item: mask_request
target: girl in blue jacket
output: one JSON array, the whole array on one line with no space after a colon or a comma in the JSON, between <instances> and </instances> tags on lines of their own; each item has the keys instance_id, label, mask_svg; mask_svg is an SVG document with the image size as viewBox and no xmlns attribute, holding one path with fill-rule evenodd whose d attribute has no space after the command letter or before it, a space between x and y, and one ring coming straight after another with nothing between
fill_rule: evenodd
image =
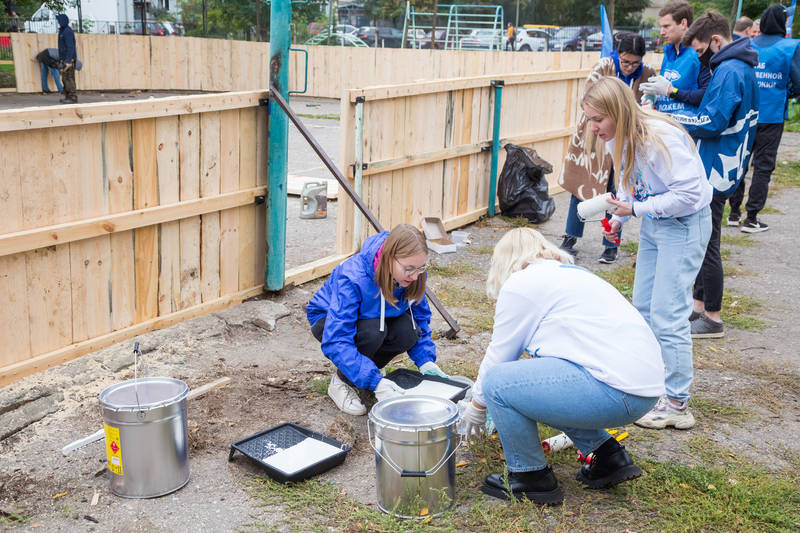
<instances>
[{"instance_id":1,"label":"girl in blue jacket","mask_svg":"<svg viewBox=\"0 0 800 533\"><path fill-rule=\"evenodd\" d=\"M331 378L328 394L340 410L350 415L362 415L367 412L359 393L371 389L379 401L404 393L403 389L383 377L381 371L396 355L406 352L423 373L447 377L435 363L436 353L431 337L430 322L431 314L425 294L428 251L424 236L413 226L401 223L391 231L369 236L364 242L359 252L335 268L330 277L310 301L306 309L312 333L321 343L322 352L338 368Z\"/></svg>"}]
</instances>

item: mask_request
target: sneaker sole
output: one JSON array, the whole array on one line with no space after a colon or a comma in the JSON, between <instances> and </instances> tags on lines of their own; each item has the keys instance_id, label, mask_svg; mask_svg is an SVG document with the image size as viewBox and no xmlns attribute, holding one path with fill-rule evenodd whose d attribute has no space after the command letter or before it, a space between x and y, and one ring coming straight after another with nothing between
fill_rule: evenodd
<instances>
[{"instance_id":1,"label":"sneaker sole","mask_svg":"<svg viewBox=\"0 0 800 533\"><path fill-rule=\"evenodd\" d=\"M338 405L338 404L329 391L328 393L329 397L337 408L342 412L349 415L354 416L361 416L366 414L366 407L362 407L361 409L356 410L346 409Z\"/></svg>"},{"instance_id":2,"label":"sneaker sole","mask_svg":"<svg viewBox=\"0 0 800 533\"><path fill-rule=\"evenodd\" d=\"M674 427L675 429L684 430L693 428L696 424L696 420L692 417L691 421L675 422L670 420L650 421L645 422L640 420L635 421L634 424L641 427L649 429L665 429L668 427Z\"/></svg>"},{"instance_id":3,"label":"sneaker sole","mask_svg":"<svg viewBox=\"0 0 800 533\"><path fill-rule=\"evenodd\" d=\"M753 234L753 233L757 233L766 231L770 228L752 228L743 226L740 229L741 232Z\"/></svg>"},{"instance_id":4,"label":"sneaker sole","mask_svg":"<svg viewBox=\"0 0 800 533\"><path fill-rule=\"evenodd\" d=\"M599 263L606 264L611 264L616 262L616 259L612 260L608 260L603 258L599 258L598 261Z\"/></svg>"},{"instance_id":5,"label":"sneaker sole","mask_svg":"<svg viewBox=\"0 0 800 533\"><path fill-rule=\"evenodd\" d=\"M559 505L563 503L564 497L562 490L559 487L553 490L545 492L530 492L514 493L513 496L517 501L525 498L537 504L544 505ZM509 500L509 494L506 490L497 488L486 484L481 485L481 492L493 497L504 500Z\"/></svg>"},{"instance_id":6,"label":"sneaker sole","mask_svg":"<svg viewBox=\"0 0 800 533\"><path fill-rule=\"evenodd\" d=\"M697 339L721 338L722 338L726 335L723 330L722 332L706 333L692 333L690 338Z\"/></svg>"},{"instance_id":7,"label":"sneaker sole","mask_svg":"<svg viewBox=\"0 0 800 533\"><path fill-rule=\"evenodd\" d=\"M734 221L728 220L726 225L729 227L735 227L739 226L740 222L738 221Z\"/></svg>"},{"instance_id":8,"label":"sneaker sole","mask_svg":"<svg viewBox=\"0 0 800 533\"><path fill-rule=\"evenodd\" d=\"M603 478L592 480L585 478L580 470L576 476L577 480L583 483L590 489L602 489L630 480L635 479L642 476L642 471L635 465L629 465Z\"/></svg>"}]
</instances>

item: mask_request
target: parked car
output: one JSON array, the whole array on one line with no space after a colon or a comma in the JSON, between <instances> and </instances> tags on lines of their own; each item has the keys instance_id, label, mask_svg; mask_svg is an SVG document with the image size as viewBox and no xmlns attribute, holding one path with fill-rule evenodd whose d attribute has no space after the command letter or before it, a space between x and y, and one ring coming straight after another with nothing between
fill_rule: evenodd
<instances>
[{"instance_id":1,"label":"parked car","mask_svg":"<svg viewBox=\"0 0 800 533\"><path fill-rule=\"evenodd\" d=\"M402 43L402 32L392 27L383 27L365 26L358 29L356 33L357 37L365 42L369 47L384 47L399 48Z\"/></svg>"},{"instance_id":2,"label":"parked car","mask_svg":"<svg viewBox=\"0 0 800 533\"><path fill-rule=\"evenodd\" d=\"M425 39L425 31L421 29L413 29L409 28L407 32L406 43L407 48L421 48L422 44Z\"/></svg>"},{"instance_id":3,"label":"parked car","mask_svg":"<svg viewBox=\"0 0 800 533\"><path fill-rule=\"evenodd\" d=\"M575 51L583 49L584 45L584 40L590 35L601 31L600 26L573 26L560 28L551 39L549 44L550 50L557 51Z\"/></svg>"},{"instance_id":4,"label":"parked car","mask_svg":"<svg viewBox=\"0 0 800 533\"><path fill-rule=\"evenodd\" d=\"M603 34L602 32L598 32L587 36L584 47L585 51L602 51Z\"/></svg>"},{"instance_id":5,"label":"parked car","mask_svg":"<svg viewBox=\"0 0 800 533\"><path fill-rule=\"evenodd\" d=\"M543 34L548 35L541 30L522 28L516 31L516 37L514 43L514 49L517 51L545 51L547 48L547 40L541 35Z\"/></svg>"},{"instance_id":6,"label":"parked car","mask_svg":"<svg viewBox=\"0 0 800 533\"><path fill-rule=\"evenodd\" d=\"M472 29L470 33L460 39L459 44L460 49L489 50L500 50L502 46L502 37L503 31L494 29Z\"/></svg>"},{"instance_id":7,"label":"parked car","mask_svg":"<svg viewBox=\"0 0 800 533\"><path fill-rule=\"evenodd\" d=\"M338 46L346 46L365 47L369 46L365 42L354 35L349 33L336 32L332 32L329 40L327 29L321 31L317 34L306 40L304 44L309 45L324 45L328 44Z\"/></svg>"},{"instance_id":8,"label":"parked car","mask_svg":"<svg viewBox=\"0 0 800 533\"><path fill-rule=\"evenodd\" d=\"M439 49L455 49L458 44L460 36L452 29L448 31L448 30L444 28L442 29L437 29L435 37L433 40L433 47L432 45L431 32L426 32L425 39L423 40L421 48L428 49L432 48Z\"/></svg>"},{"instance_id":9,"label":"parked car","mask_svg":"<svg viewBox=\"0 0 800 533\"><path fill-rule=\"evenodd\" d=\"M352 25L346 24L338 24L334 26L334 32L338 33L351 34L355 35L358 29L358 28Z\"/></svg>"},{"instance_id":10,"label":"parked car","mask_svg":"<svg viewBox=\"0 0 800 533\"><path fill-rule=\"evenodd\" d=\"M146 29L148 35L155 36L167 36L171 34L168 31L161 23L155 22L146 22ZM142 35L142 25L141 21L135 21L137 22L126 23L121 26L120 34L137 35Z\"/></svg>"}]
</instances>

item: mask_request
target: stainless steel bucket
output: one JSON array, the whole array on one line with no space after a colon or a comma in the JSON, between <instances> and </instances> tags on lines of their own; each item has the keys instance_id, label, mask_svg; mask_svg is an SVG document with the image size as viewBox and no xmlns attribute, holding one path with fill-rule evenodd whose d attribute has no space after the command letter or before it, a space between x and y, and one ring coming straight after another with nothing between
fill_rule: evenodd
<instances>
[{"instance_id":1,"label":"stainless steel bucket","mask_svg":"<svg viewBox=\"0 0 800 533\"><path fill-rule=\"evenodd\" d=\"M368 415L368 431L371 445L375 452L377 479L377 498L379 508L384 512L405 518L423 518L429 515L437 516L448 510L455 503L455 452L462 442L456 430L459 415L456 405L447 399L425 396L403 396L377 402Z\"/></svg>"},{"instance_id":2,"label":"stainless steel bucket","mask_svg":"<svg viewBox=\"0 0 800 533\"><path fill-rule=\"evenodd\" d=\"M129 380L106 388L99 396L105 428L105 436L108 467L111 473L110 489L116 495L129 498L150 498L170 493L184 486L189 480L186 404L186 397L189 391L188 387L183 381L164 377L154 377Z\"/></svg>"}]
</instances>

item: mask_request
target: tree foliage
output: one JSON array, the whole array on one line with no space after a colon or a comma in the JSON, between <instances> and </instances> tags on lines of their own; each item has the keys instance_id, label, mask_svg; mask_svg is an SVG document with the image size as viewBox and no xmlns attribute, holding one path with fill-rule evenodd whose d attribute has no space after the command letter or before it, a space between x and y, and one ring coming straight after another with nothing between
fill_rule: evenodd
<instances>
[{"instance_id":1,"label":"tree foliage","mask_svg":"<svg viewBox=\"0 0 800 533\"><path fill-rule=\"evenodd\" d=\"M208 36L242 39L268 40L270 14L270 3L265 0L206 0L206 24ZM203 36L203 0L180 0L183 25L188 36ZM298 33L306 32L308 22L322 20L321 3L316 2L303 4L292 4L292 22Z\"/></svg>"}]
</instances>

